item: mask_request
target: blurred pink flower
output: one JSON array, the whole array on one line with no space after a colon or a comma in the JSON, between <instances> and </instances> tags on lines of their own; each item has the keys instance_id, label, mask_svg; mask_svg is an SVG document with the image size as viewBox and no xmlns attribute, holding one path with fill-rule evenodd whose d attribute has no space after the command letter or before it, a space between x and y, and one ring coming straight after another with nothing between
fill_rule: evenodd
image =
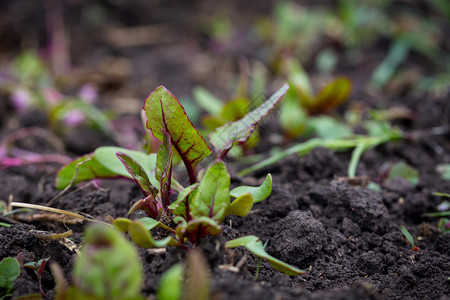
<instances>
[{"instance_id":1,"label":"blurred pink flower","mask_svg":"<svg viewBox=\"0 0 450 300\"><path fill-rule=\"evenodd\" d=\"M19 114L24 113L26 109L30 106L31 102L31 97L28 91L22 88L16 88L11 95L11 101L14 108Z\"/></svg>"},{"instance_id":2,"label":"blurred pink flower","mask_svg":"<svg viewBox=\"0 0 450 300\"><path fill-rule=\"evenodd\" d=\"M97 89L94 85L90 84L86 84L80 89L79 93L79 97L86 102L90 103L92 104L96 102L98 98L98 93Z\"/></svg>"},{"instance_id":3,"label":"blurred pink flower","mask_svg":"<svg viewBox=\"0 0 450 300\"><path fill-rule=\"evenodd\" d=\"M85 117L82 111L78 109L74 109L76 110L72 110L67 113L64 118L63 121L67 126L72 126L70 127L76 126L84 122L86 118Z\"/></svg>"}]
</instances>

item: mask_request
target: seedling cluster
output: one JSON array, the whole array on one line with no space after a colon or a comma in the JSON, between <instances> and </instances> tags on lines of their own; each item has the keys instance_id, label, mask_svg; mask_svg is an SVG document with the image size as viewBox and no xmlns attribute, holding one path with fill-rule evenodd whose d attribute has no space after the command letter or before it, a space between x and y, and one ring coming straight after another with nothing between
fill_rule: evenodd
<instances>
[{"instance_id":1,"label":"seedling cluster","mask_svg":"<svg viewBox=\"0 0 450 300\"><path fill-rule=\"evenodd\" d=\"M114 219L114 226L124 232L128 232L132 239L137 245L147 248L173 246L187 249L198 246L207 235L216 235L221 233L221 223L229 214L244 217L249 213L254 203L262 201L270 195L272 184L272 176L268 174L264 182L258 187L243 186L230 190L230 176L223 159L234 145L246 142L262 118L271 111L288 90L288 85L286 84L263 104L236 121L227 123L210 133L209 142L213 146L212 150L192 124L178 100L163 85L157 88L147 98L144 109L147 120L146 126L161 143L157 154L148 154L124 149L107 147L98 149L95 153L75 160L60 171L57 178L57 187L64 188L74 182L95 178L124 176L133 179L142 191L144 198L134 204L130 211L143 210L149 216L138 220L123 218ZM261 241L253 235L227 242L226 247L230 248L243 246L256 255L266 259L276 269L291 275L301 274L305 272L269 256L265 251ZM184 188L175 178L172 170L175 157L184 164L190 185ZM150 231L157 226L168 231L169 235L163 239L155 240ZM200 162L210 155L210 164L203 170L197 171ZM178 194L175 202L171 203L171 196L176 190ZM167 217L175 223L165 221Z\"/></svg>"}]
</instances>

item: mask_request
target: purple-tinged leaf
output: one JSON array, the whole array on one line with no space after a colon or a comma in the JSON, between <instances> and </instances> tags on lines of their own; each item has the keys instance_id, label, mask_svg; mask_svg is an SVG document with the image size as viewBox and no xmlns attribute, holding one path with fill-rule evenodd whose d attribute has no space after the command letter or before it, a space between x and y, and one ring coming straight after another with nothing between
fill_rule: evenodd
<instances>
[{"instance_id":1,"label":"purple-tinged leaf","mask_svg":"<svg viewBox=\"0 0 450 300\"><path fill-rule=\"evenodd\" d=\"M196 183L196 177L195 173L196 165L206 157L211 154L210 148L192 124L187 115L183 107L175 96L168 91L165 87L159 86L150 94L146 100L144 108L147 119L147 128L151 129L154 136L163 142L163 131L169 133L172 145L176 150L185 164L190 180L191 184Z\"/></svg>"},{"instance_id":2,"label":"purple-tinged leaf","mask_svg":"<svg viewBox=\"0 0 450 300\"><path fill-rule=\"evenodd\" d=\"M154 197L157 195L158 191L155 187L152 186L146 172L141 165L132 158L127 154L123 152L117 152L116 155L122 163L127 171L138 185L146 197L151 195Z\"/></svg>"},{"instance_id":3,"label":"purple-tinged leaf","mask_svg":"<svg viewBox=\"0 0 450 300\"><path fill-rule=\"evenodd\" d=\"M158 218L164 210L164 208L161 202L156 200L151 194L144 199L142 199L137 202L132 206L128 212L128 215L137 210L144 210L148 216L152 217L153 218Z\"/></svg>"},{"instance_id":4,"label":"purple-tinged leaf","mask_svg":"<svg viewBox=\"0 0 450 300\"><path fill-rule=\"evenodd\" d=\"M228 123L218 128L210 134L209 138L215 149L216 157L223 157L233 145L235 142L246 142L256 128L258 123L272 110L281 98L285 95L289 88L289 84L285 84L276 92L263 104L251 112L247 114L241 119L237 121Z\"/></svg>"},{"instance_id":5,"label":"purple-tinged leaf","mask_svg":"<svg viewBox=\"0 0 450 300\"><path fill-rule=\"evenodd\" d=\"M160 184L161 197L163 202L166 207L170 205L170 191L172 172L172 152L170 136L167 132L163 132L163 141L158 151L156 164L155 175Z\"/></svg>"},{"instance_id":6,"label":"purple-tinged leaf","mask_svg":"<svg viewBox=\"0 0 450 300\"><path fill-rule=\"evenodd\" d=\"M188 222L182 221L176 228L176 233L178 237L182 240L186 238L191 242L195 244L199 243L204 238L208 235L216 235L220 234L222 230L220 225L214 220L210 218L206 217L198 217Z\"/></svg>"}]
</instances>

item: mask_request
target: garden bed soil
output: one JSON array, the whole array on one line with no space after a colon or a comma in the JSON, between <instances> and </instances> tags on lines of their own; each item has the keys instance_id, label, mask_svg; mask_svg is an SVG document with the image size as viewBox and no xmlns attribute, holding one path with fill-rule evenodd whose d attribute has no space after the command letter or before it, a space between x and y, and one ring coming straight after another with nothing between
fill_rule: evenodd
<instances>
[{"instance_id":1,"label":"garden bed soil","mask_svg":"<svg viewBox=\"0 0 450 300\"><path fill-rule=\"evenodd\" d=\"M384 164L404 161L419 170L420 178L417 187L400 178L384 181L380 193L361 186L351 185L345 178L350 158L350 152L336 153L324 148L317 148L304 157L294 155L247 178L236 176L237 164L228 161L233 185L260 183L269 171L273 176L273 191L268 199L255 205L247 218L227 217L223 223L223 233L204 242L201 247L212 271L212 299L450 299L450 234L441 234L436 226L436 219L424 218L423 213L432 212L443 199L431 193L450 191L450 181L443 180L436 171L437 164L450 163L450 104L448 93L440 97L412 97L408 95L367 95L361 89L371 72L363 67L348 69L347 73L357 84L352 99L363 99L368 106L382 108L401 106L410 108L414 114L412 119L394 123L415 137L377 147L364 154L358 166L357 174L379 180ZM112 54L127 57L138 72L125 80L103 82L104 95L115 94L141 97L162 82L176 94L188 94L194 84L201 83L223 94L222 70L230 70L230 61L236 60L238 54L225 53L222 60L207 71L189 69L190 58L175 53L185 53L192 45L205 43L204 37L188 35L181 43L143 47L114 47L104 42L92 43L93 35L85 34L86 28L77 27L72 42L75 62L84 67ZM73 246L54 241L39 240L29 231L33 229L62 232L72 228L74 245L80 247L86 223L70 224L55 221L39 210L24 217L10 227L0 227L0 258L22 254L26 263L48 257L60 265L69 283L76 250ZM129 208L139 197L139 191L133 182L104 180L99 185L82 183L74 187L53 203L52 207L85 214L101 220L125 216ZM54 189L55 174L58 166L28 165L0 170L0 200L45 205L60 192ZM224 249L225 241L245 235L256 235L267 244L266 251L277 258L305 270L306 274L292 277L276 271L264 260L256 281L255 274L259 260L245 249ZM175 249L158 252L139 249L145 273L143 295L155 295L161 274L185 257L185 252ZM97 145L109 145L115 142L79 130L80 138L69 134L65 139L67 151L73 154L82 154L93 150ZM22 271L14 286L14 296L39 292L38 282L32 271ZM187 8L162 5L154 14L169 10L173 28L180 26L174 21L193 12ZM42 280L47 299L53 299L55 285L50 270L46 267ZM11 108L2 105L0 138L11 132L8 113ZM419 251L413 252L400 230L402 224L416 237ZM41 120L31 116L21 121L26 126L44 125ZM384 50L375 47L368 57L383 57ZM442 126L443 135L430 135L429 129ZM240 261L244 262L236 273L224 266L235 265ZM31 150L41 153L40 144L30 143ZM139 11L129 10L130 15L144 17ZM254 14L267 13L268 7L262 7ZM152 71L140 68L142 60L148 60L145 65ZM271 146L265 144L258 148L262 153ZM243 45L240 53L253 53ZM14 222L8 216L0 221ZM268 133L275 130L265 127ZM100 50L91 55L96 47ZM9 41L15 42L12 34ZM189 19L193 22L195 14Z\"/></svg>"},{"instance_id":2,"label":"garden bed soil","mask_svg":"<svg viewBox=\"0 0 450 300\"><path fill-rule=\"evenodd\" d=\"M305 157L292 156L265 171L273 174L274 190L268 199L256 205L247 218L229 217L223 222L223 235L207 240L202 248L212 270L212 294L215 299L449 299L450 291L450 234L439 234L435 219L424 218L423 214L432 210L442 200L431 192L450 190L450 182L442 180L435 170L436 164L450 161L449 152L450 146L447 132L446 136L429 136L413 145L410 140L381 146L366 153L358 167L358 173L376 178L385 162L405 161L418 169L420 176L419 185L415 187L403 179L393 179L384 183L382 192L376 192L360 186L351 186L344 178L349 160L349 153L334 153L325 148L317 148ZM66 231L64 226L51 220L42 219L0 229L0 257L15 256L22 252L26 261L35 261L46 257L62 266L68 280L76 252L61 243L41 241L29 232L33 228L58 232ZM139 196L139 192L132 182L104 180L99 188L92 185L70 192L54 203L53 207L87 214L105 220L106 216L117 217L125 216L128 208ZM53 188L54 174L48 170L39 170L38 166L26 166L0 170L0 198L44 205L59 192ZM256 282L254 277L258 259L243 249L223 250L224 241L250 234L258 236L264 242L268 241L267 250L270 254L293 265L306 270L306 274L293 277L277 272L264 261ZM169 249L161 254L141 249L140 253L145 270L144 295L154 294L161 274L186 255L182 251ZM422 102L421 111L405 130L413 131L449 123L450 104L445 98ZM22 272L15 285L14 296L39 291L37 281L32 272ZM413 252L398 228L404 224L416 238L419 251ZM54 282L47 268L43 277L43 287L51 300ZM84 224L68 225L74 232L74 244L80 245ZM247 258L238 273L222 269L224 265L235 265L244 254ZM242 179L232 176L232 184L261 182L264 172L260 177ZM438 145L444 149L444 154L437 155L429 145Z\"/></svg>"}]
</instances>

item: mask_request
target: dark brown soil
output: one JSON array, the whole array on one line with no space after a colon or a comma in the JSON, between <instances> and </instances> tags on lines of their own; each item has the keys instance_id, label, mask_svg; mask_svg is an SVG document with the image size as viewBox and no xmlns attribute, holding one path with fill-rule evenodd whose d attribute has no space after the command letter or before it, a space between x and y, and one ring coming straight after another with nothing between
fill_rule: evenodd
<instances>
[{"instance_id":1,"label":"dark brown soil","mask_svg":"<svg viewBox=\"0 0 450 300\"><path fill-rule=\"evenodd\" d=\"M212 298L218 299L450 299L450 234L441 234L436 226L436 219L424 218L423 213L432 212L442 199L432 192L450 192L450 181L442 180L436 170L436 165L450 162L450 99L448 93L439 97L392 93L371 96L357 86L350 102L364 100L368 106L379 108L406 106L415 113L411 120L394 123L406 132L415 134L413 138L377 147L364 154L356 172L376 180L382 177L383 164L403 161L416 168L420 175L419 185L413 186L402 178L383 181L381 193L358 186L352 186L343 180L350 160L350 153L335 153L325 148L317 148L305 157L292 156L256 174L254 178L240 178L232 175L234 185L260 182L266 173L272 173L274 185L271 197L254 206L247 218L229 217L223 222L223 235L207 239L201 247L212 271ZM230 82L229 73L237 69L236 59L243 55L253 57L255 46L245 42L218 54L207 47L208 38L193 29L181 34L184 19L189 28L196 28L196 16L204 16L212 11L216 2L176 1L159 5L132 1L128 4L112 4L119 1L95 1L105 8L112 21L111 26L121 28L126 26L164 24L173 35L173 41L154 45L121 46L97 36L82 18L83 1L66 1L74 11L67 15L75 69L73 86L96 77L102 92L102 106L115 106L107 101L116 97L137 97L139 109L147 92L162 83L176 94L187 95L195 84L201 83L222 95L230 96L228 87L222 81ZM64 225L53 220L33 219L15 221L7 217L1 217L0 221L15 223L10 228L0 227L0 259L22 253L25 263L47 257L61 265L69 282L75 251L60 243L39 240L29 232L34 229L62 232L68 227L74 231L73 242L79 247L86 224ZM133 182L105 180L95 184L79 185L51 205L57 208L86 214L102 220L125 216L130 206L140 195ZM57 166L31 165L0 170L0 199L44 205L58 193L53 186ZM271 255L307 271L305 275L292 277L276 271L263 261L258 278L254 279L258 259L243 249L223 250L225 241L245 235L256 235L264 242L268 242L266 249ZM22 0L13 5L10 0L0 4L16 14L22 9L23 20L15 23L3 18L5 24L13 24L11 32L1 31L5 44L0 47L2 58L9 57L17 50L19 32L35 21L38 31L28 31L38 45L43 44L45 25L41 19L35 20L35 11L28 6L41 7L35 2ZM154 295L162 273L185 257L185 252L175 249L156 254L140 248L140 254L145 270L144 295ZM80 155L91 151L98 146L116 144L108 137L81 129L61 136L68 153ZM19 126L47 126L45 118L36 114L17 121L18 126L12 126L11 107L4 103L6 96L0 93L0 139ZM119 79L107 72L103 73L95 69L110 56L127 59L133 72ZM14 296L40 292L34 272L22 272L14 287ZM270 5L244 6L233 2L232 8L224 5L226 9L240 9L240 15L249 15L249 20L239 19L243 27L247 26L253 17L270 12ZM362 86L371 73L362 67L347 67L349 76ZM54 281L47 267L41 281L48 300L54 297ZM419 251L413 252L399 229L402 224L416 237ZM192 58L213 60L208 71L199 70L192 66ZM237 273L225 270L221 266L238 262L246 254L246 261ZM369 56L377 58L386 51L386 46L377 45ZM432 135L429 130L435 127L447 128L443 135ZM256 150L263 153L271 146L267 139ZM272 122L266 122L265 133L277 131L271 127ZM151 15L143 15L142 10L154 5ZM229 170L236 170L241 167L230 161ZM107 26L103 24L95 29L104 33ZM39 153L45 152L38 145L33 150Z\"/></svg>"}]
</instances>

